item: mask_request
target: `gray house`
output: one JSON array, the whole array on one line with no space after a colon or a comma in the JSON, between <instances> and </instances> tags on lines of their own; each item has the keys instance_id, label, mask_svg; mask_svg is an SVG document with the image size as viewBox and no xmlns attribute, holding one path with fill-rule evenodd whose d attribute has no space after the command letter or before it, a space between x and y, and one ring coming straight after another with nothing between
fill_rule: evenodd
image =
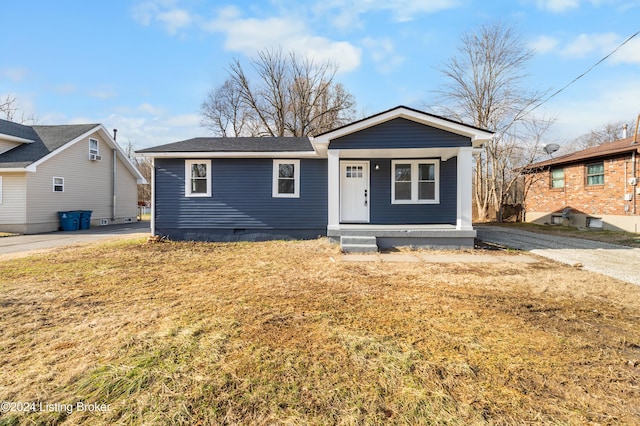
<instances>
[{"instance_id":1,"label":"gray house","mask_svg":"<svg viewBox=\"0 0 640 426\"><path fill-rule=\"evenodd\" d=\"M439 247L471 247L476 234L472 227L472 160L474 151L493 136L491 132L406 107L400 106L317 136L300 138L197 138L137 151L142 155L152 158L154 165L152 188L152 233L180 240L225 241L328 237L342 244L344 249L363 251L400 245Z\"/></svg>"},{"instance_id":2,"label":"gray house","mask_svg":"<svg viewBox=\"0 0 640 426\"><path fill-rule=\"evenodd\" d=\"M39 126L28 126L0 119L0 231L24 233L38 233L58 230L60 224L57 211L83 210L92 211L91 225L102 225L131 222L137 220L137 184L146 182L139 172L103 126L98 124Z\"/></svg>"}]
</instances>

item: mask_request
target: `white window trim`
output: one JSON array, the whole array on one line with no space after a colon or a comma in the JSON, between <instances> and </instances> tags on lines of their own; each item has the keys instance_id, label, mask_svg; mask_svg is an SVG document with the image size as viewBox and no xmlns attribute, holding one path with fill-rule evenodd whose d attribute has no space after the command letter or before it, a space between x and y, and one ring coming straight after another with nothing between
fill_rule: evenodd
<instances>
[{"instance_id":1,"label":"white window trim","mask_svg":"<svg viewBox=\"0 0 640 426\"><path fill-rule=\"evenodd\" d=\"M89 141L89 153L90 155L94 154L95 155L99 155L99 140L94 138L90 138ZM92 141L95 141L96 145L96 148L95 153L91 146L92 145Z\"/></svg>"},{"instance_id":2,"label":"white window trim","mask_svg":"<svg viewBox=\"0 0 640 426\"><path fill-rule=\"evenodd\" d=\"M274 158L273 162L272 185L272 197L277 198L300 198L300 160L275 160ZM287 194L280 193L278 192L279 166L281 164L294 164L294 193L290 194L286 193Z\"/></svg>"},{"instance_id":3,"label":"white window trim","mask_svg":"<svg viewBox=\"0 0 640 426\"><path fill-rule=\"evenodd\" d=\"M55 192L65 192L65 188L64 177L58 177L54 176L52 180L52 191ZM56 179L61 179L62 183L61 182L62 191L57 191L55 190L56 186L60 186L61 185L56 185Z\"/></svg>"},{"instance_id":4,"label":"white window trim","mask_svg":"<svg viewBox=\"0 0 640 426\"><path fill-rule=\"evenodd\" d=\"M391 171L391 204L439 204L439 190L440 186L439 171L439 167L440 161L436 159L420 159L416 160L392 160ZM395 200L395 168L396 164L411 164L411 200ZM418 200L418 190L419 164L433 164L435 168L434 173L435 182L434 183L434 199L430 200Z\"/></svg>"},{"instance_id":5,"label":"white window trim","mask_svg":"<svg viewBox=\"0 0 640 426\"><path fill-rule=\"evenodd\" d=\"M185 160L185 197L211 197L212 191L212 179L211 160ZM191 193L191 166L194 164L205 164L207 169L206 184L206 193Z\"/></svg>"}]
</instances>

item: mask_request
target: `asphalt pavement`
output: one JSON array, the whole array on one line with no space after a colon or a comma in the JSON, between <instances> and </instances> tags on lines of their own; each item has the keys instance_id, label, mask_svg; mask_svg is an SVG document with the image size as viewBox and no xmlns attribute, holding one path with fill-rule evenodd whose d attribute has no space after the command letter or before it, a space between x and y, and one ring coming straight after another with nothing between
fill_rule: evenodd
<instances>
[{"instance_id":1,"label":"asphalt pavement","mask_svg":"<svg viewBox=\"0 0 640 426\"><path fill-rule=\"evenodd\" d=\"M111 239L132 238L150 235L150 225L148 221L142 221L129 224L103 226L93 227L87 230L73 231L63 231L39 234L9 236L0 238L0 261L11 258L20 257L36 252L43 252L61 247L105 240Z\"/></svg>"},{"instance_id":2,"label":"asphalt pavement","mask_svg":"<svg viewBox=\"0 0 640 426\"><path fill-rule=\"evenodd\" d=\"M478 233L477 238L484 242L498 245L514 249L522 250L573 266L579 266L583 269L598 273L640 286L640 249L583 239L535 233L521 230L495 226L474 226Z\"/></svg>"}]
</instances>

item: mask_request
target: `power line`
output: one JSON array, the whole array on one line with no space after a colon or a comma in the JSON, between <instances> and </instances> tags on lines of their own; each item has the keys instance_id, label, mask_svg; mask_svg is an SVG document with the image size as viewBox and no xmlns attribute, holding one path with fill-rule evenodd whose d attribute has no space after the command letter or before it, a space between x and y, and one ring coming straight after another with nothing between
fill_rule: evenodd
<instances>
[{"instance_id":1,"label":"power line","mask_svg":"<svg viewBox=\"0 0 640 426\"><path fill-rule=\"evenodd\" d=\"M536 109L547 102L554 97L562 92L577 81L583 77L615 53L622 47L635 37L639 35L640 31L638 31L630 36L620 44L612 51L593 65L588 69L563 87L555 92L545 99L536 105L530 110L523 115L529 114Z\"/></svg>"}]
</instances>

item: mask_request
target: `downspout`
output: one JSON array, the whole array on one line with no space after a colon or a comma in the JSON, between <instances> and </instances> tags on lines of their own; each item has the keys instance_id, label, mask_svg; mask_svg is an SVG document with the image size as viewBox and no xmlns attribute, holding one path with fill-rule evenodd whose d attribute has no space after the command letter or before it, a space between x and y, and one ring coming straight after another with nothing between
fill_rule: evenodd
<instances>
[{"instance_id":1,"label":"downspout","mask_svg":"<svg viewBox=\"0 0 640 426\"><path fill-rule=\"evenodd\" d=\"M117 183L116 179L117 171L117 152L115 148L112 151L113 160L112 183L112 221L115 221L117 213L117 196L116 198L117 190ZM113 132L114 138L114 142L116 142L117 134L117 129L114 129Z\"/></svg>"}]
</instances>

